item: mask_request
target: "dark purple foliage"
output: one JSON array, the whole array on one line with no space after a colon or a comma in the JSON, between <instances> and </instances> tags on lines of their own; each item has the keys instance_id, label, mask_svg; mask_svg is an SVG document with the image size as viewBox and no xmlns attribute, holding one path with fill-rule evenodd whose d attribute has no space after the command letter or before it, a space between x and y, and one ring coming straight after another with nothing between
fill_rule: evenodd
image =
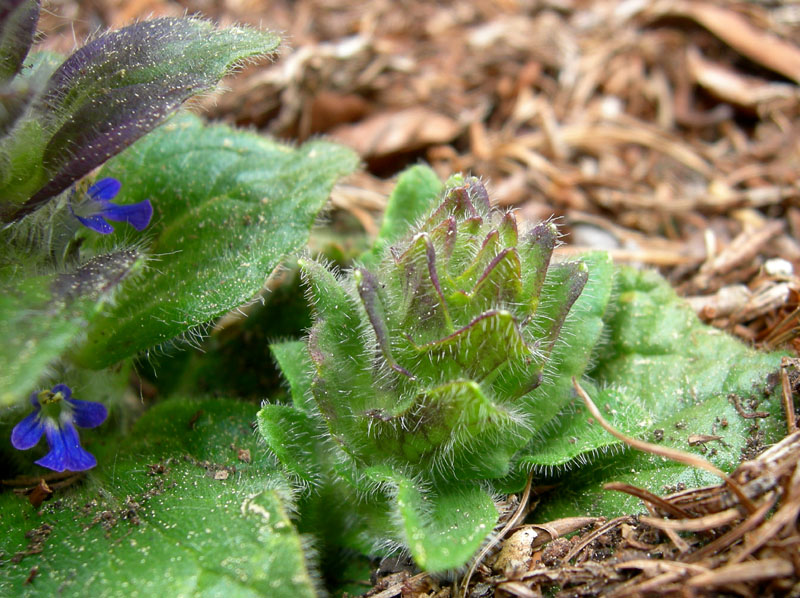
<instances>
[{"instance_id":1,"label":"dark purple foliage","mask_svg":"<svg viewBox=\"0 0 800 598\"><path fill-rule=\"evenodd\" d=\"M46 170L52 173L50 180L30 197L9 219L15 220L33 211L157 126L191 96L213 87L226 71L236 52L225 47L224 38L208 23L192 19L164 18L138 23L104 35L90 42L70 56L54 73L33 109L45 128L56 127L44 151L43 159Z\"/></svg>"},{"instance_id":2,"label":"dark purple foliage","mask_svg":"<svg viewBox=\"0 0 800 598\"><path fill-rule=\"evenodd\" d=\"M0 0L0 84L5 83L19 72L33 42L39 16L40 6L38 0Z\"/></svg>"}]
</instances>

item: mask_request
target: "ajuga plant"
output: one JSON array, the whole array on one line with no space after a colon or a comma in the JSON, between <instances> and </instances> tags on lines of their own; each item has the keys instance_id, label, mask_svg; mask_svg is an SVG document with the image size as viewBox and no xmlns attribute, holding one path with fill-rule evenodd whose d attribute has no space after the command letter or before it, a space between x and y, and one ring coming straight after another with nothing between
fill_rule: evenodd
<instances>
[{"instance_id":1,"label":"ajuga plant","mask_svg":"<svg viewBox=\"0 0 800 598\"><path fill-rule=\"evenodd\" d=\"M129 394L134 356L157 351L177 338L196 342L214 319L259 297L265 281L287 255L299 252L336 179L357 167L357 157L347 149L319 140L292 147L256 134L204 123L201 118L176 111L187 98L211 90L221 78L246 60L274 53L280 41L274 33L243 27L220 29L200 18L159 18L97 35L68 57L32 50L40 7L38 0L0 0L0 435L0 475L4 487L18 482L20 493L0 492L0 595L100 593L105 596L220 594L228 596L312 596L315 586L303 552L304 544L288 520L292 493L261 460L250 427L257 407L237 400L203 401L195 395L170 397L125 433L146 402ZM59 500L43 502L55 489Z\"/></svg>"},{"instance_id":2,"label":"ajuga plant","mask_svg":"<svg viewBox=\"0 0 800 598\"><path fill-rule=\"evenodd\" d=\"M577 378L621 431L686 448L687 434L716 432L725 438L712 457L720 466L732 466L755 433L737 412L743 400L763 401L770 412L779 413L765 386L766 375L778 366L778 356L756 353L721 332L704 327L656 273L615 266L604 252L568 259L554 258L560 235L556 222L524 223L512 212L492 208L484 183L472 177L453 177L443 189L431 170L416 166L400 178L375 247L347 272L338 272L309 257L300 261L315 319L306 340L272 347L291 387L293 405L264 405L259 415L259 429L278 462L305 494L300 503L301 529L320 532L321 542L373 554L408 550L418 565L432 572L462 567L490 535L500 515L498 500L506 493L521 490L529 473L560 488L543 502L542 517L590 512L612 515L626 506L597 492L604 479L628 479L652 488L695 480L692 470L623 451L616 440L596 425L576 401L572 380ZM762 423L761 435L776 429Z\"/></svg>"},{"instance_id":3,"label":"ajuga plant","mask_svg":"<svg viewBox=\"0 0 800 598\"><path fill-rule=\"evenodd\" d=\"M350 151L319 141L294 149L256 135L221 126L207 126L198 118L174 113L187 98L213 89L220 78L245 61L273 53L281 40L271 32L241 27L220 29L200 18L163 18L135 23L119 30L98 34L68 57L32 50L40 7L39 0L3 0L0 4L0 333L0 406L28 406L29 394L70 382L69 371L106 368L179 337L195 338L206 323L253 298L284 256L301 248L335 178L353 169L357 161Z\"/></svg>"}]
</instances>

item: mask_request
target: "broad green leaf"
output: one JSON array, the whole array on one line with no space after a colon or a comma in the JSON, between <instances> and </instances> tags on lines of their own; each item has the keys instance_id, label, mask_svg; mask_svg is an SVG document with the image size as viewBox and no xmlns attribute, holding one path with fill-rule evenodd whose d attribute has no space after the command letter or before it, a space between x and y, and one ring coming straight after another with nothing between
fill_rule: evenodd
<instances>
[{"instance_id":1,"label":"broad green leaf","mask_svg":"<svg viewBox=\"0 0 800 598\"><path fill-rule=\"evenodd\" d=\"M279 44L279 37L273 33L238 27L218 30L208 21L185 18L163 18L133 24L120 30L106 33L89 42L65 60L52 76L43 92L33 102L19 124L0 145L0 194L3 198L0 213L5 220L17 219L35 209L154 128L191 96L210 89L233 67L248 58L273 52Z\"/></svg>"},{"instance_id":2,"label":"broad green leaf","mask_svg":"<svg viewBox=\"0 0 800 598\"><path fill-rule=\"evenodd\" d=\"M649 490L658 495L664 495L685 488L700 488L705 486L721 484L722 480L710 473L659 457L622 447L617 442L612 448L584 454L589 457L590 464L584 467L568 467L556 482L558 489L543 498L533 517L540 522L569 516L602 514L610 517L646 511L642 502L624 493L603 490L603 485L612 481L623 482ZM741 461L780 438L785 429L779 397L758 394L761 399L756 409L770 414L766 419L743 419L730 399L720 395L696 405L689 405L637 435L647 441L693 453L712 462L724 471L731 472ZM722 438L693 446L689 444L690 436L698 434L718 436Z\"/></svg>"},{"instance_id":3,"label":"broad green leaf","mask_svg":"<svg viewBox=\"0 0 800 598\"><path fill-rule=\"evenodd\" d=\"M773 414L762 425L768 443L777 439L780 417L779 401L766 382L778 370L782 354L755 351L729 335L703 324L684 301L677 296L666 281L656 274L623 267L617 269L616 308L607 319L609 337L583 385L614 426L626 433L651 442L663 437L663 443L703 455L724 471L735 467L754 433L750 428L759 421L741 418L735 405L746 406L753 401L762 403L759 409ZM596 458L602 451L620 452L620 443L598 427L578 399L556 418L556 425L534 444L525 462L536 467L561 466ZM624 455L616 461L603 459L608 465L587 468L587 474L578 476L596 505L598 488L604 482L620 479L660 492L663 486L671 486L691 480L717 483L709 474L692 472L683 466L673 466L651 455ZM690 447L687 440L690 434L721 435L722 439L704 446ZM619 513L624 502L622 495L602 496L602 503ZM560 507L551 507L561 513L568 501L585 505L589 502L564 497Z\"/></svg>"},{"instance_id":4,"label":"broad green leaf","mask_svg":"<svg viewBox=\"0 0 800 598\"><path fill-rule=\"evenodd\" d=\"M368 267L374 267L380 260L385 249L390 245L402 239L416 222L424 216L433 206L442 190L443 186L437 175L430 167L423 165L419 165L406 169L399 177L397 183L389 198L383 217L381 228L371 250L359 258Z\"/></svg>"},{"instance_id":5,"label":"broad green leaf","mask_svg":"<svg viewBox=\"0 0 800 598\"><path fill-rule=\"evenodd\" d=\"M91 323L86 343L75 353L75 359L84 366L99 368L193 330L255 297L265 280L286 255L300 250L307 241L309 230L337 178L355 169L357 158L349 149L318 140L295 149L252 133L236 131L224 125L207 126L197 117L184 114L146 137L129 150L108 163L100 175L118 178L123 186L119 196L121 202L137 202L149 197L156 210L148 233L154 237L149 249L156 263L134 284L126 286L113 307Z\"/></svg>"},{"instance_id":6,"label":"broad green leaf","mask_svg":"<svg viewBox=\"0 0 800 598\"><path fill-rule=\"evenodd\" d=\"M316 595L314 579L305 559L306 544L289 519L286 486L268 465L251 429L257 406L228 400L178 400L167 401L146 413L126 438L103 445L85 443L97 454L99 463L86 480L41 507L41 514L20 496L7 491L0 496L0 551L3 555L3 574L0 578L0 594L19 596L63 595L227 597L240 598L310 598ZM41 552L26 554L37 537L42 539ZM25 581L34 567L40 572L30 584Z\"/></svg>"},{"instance_id":7,"label":"broad green leaf","mask_svg":"<svg viewBox=\"0 0 800 598\"><path fill-rule=\"evenodd\" d=\"M224 317L198 348L176 347L165 350L166 355L161 354L140 359L140 374L147 376L158 387L162 394L182 396L200 393L209 396L228 396L254 401L285 401L290 390L281 376L270 346L276 339L298 338L310 327L310 314L299 279L299 274L282 270L280 277L284 282L263 295L264 302L249 305Z\"/></svg>"},{"instance_id":8,"label":"broad green leaf","mask_svg":"<svg viewBox=\"0 0 800 598\"><path fill-rule=\"evenodd\" d=\"M460 567L475 553L494 527L499 515L489 494L476 484L464 483L432 488L423 482L409 478L387 467L376 467L367 470L366 474L377 482L388 484L394 488L392 502L399 521L399 531L415 562L426 571L439 572Z\"/></svg>"}]
</instances>

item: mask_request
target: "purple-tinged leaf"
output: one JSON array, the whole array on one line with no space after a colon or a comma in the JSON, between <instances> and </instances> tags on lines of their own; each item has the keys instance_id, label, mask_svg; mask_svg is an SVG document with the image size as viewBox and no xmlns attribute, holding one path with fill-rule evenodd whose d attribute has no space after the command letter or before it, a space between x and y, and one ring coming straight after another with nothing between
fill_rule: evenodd
<instances>
[{"instance_id":1,"label":"purple-tinged leaf","mask_svg":"<svg viewBox=\"0 0 800 598\"><path fill-rule=\"evenodd\" d=\"M120 90L112 90L103 95L88 99L82 108L54 134L44 151L43 157L45 168L54 173L50 181L40 189L27 201L18 215L28 213L62 191L151 130L177 109L185 99L205 88L200 80L189 81L189 76L185 84L165 91L160 83L130 86ZM143 103L142 98L146 98L150 103Z\"/></svg>"},{"instance_id":2,"label":"purple-tinged leaf","mask_svg":"<svg viewBox=\"0 0 800 598\"><path fill-rule=\"evenodd\" d=\"M575 302L581 294L588 279L588 269L583 262L566 262L564 263L551 265L548 274L548 279L545 284L551 289L548 295L551 302L547 305L541 303L533 319L534 327L541 332L539 347L543 355L549 355L556 342L567 315Z\"/></svg>"},{"instance_id":3,"label":"purple-tinged leaf","mask_svg":"<svg viewBox=\"0 0 800 598\"><path fill-rule=\"evenodd\" d=\"M531 310L535 312L538 305L540 293L545 280L548 267L558 236L557 226L551 221L546 221L538 224L525 235L519 247L520 256L522 262L529 265L522 273L521 279L522 283L519 297L519 301L530 306Z\"/></svg>"},{"instance_id":4,"label":"purple-tinged leaf","mask_svg":"<svg viewBox=\"0 0 800 598\"><path fill-rule=\"evenodd\" d=\"M11 140L10 147L25 146L27 151L41 155L44 170L37 165L17 162L5 175L0 194L6 201L20 205L17 209L4 209L3 220L15 220L36 209L108 159L121 151L162 122L191 96L213 88L220 79L242 60L275 51L280 39L272 33L243 28L215 29L211 23L197 19L164 18L139 23L98 37L70 56L53 74L46 87L26 118L35 123L41 139L23 143L19 140ZM19 125L15 130L24 131Z\"/></svg>"},{"instance_id":5,"label":"purple-tinged leaf","mask_svg":"<svg viewBox=\"0 0 800 598\"><path fill-rule=\"evenodd\" d=\"M113 290L121 281L129 275L141 258L141 253L134 249L124 249L116 252L92 258L73 272L59 275L53 282L51 289L55 300L71 300L87 298L91 300L96 300Z\"/></svg>"},{"instance_id":6,"label":"purple-tinged leaf","mask_svg":"<svg viewBox=\"0 0 800 598\"><path fill-rule=\"evenodd\" d=\"M33 42L39 15L40 8L38 0L1 0L0 5L0 85L5 84L19 72Z\"/></svg>"},{"instance_id":7,"label":"purple-tinged leaf","mask_svg":"<svg viewBox=\"0 0 800 598\"><path fill-rule=\"evenodd\" d=\"M363 268L359 268L354 273L358 291L361 301L376 337L379 346L385 360L391 369L409 378L414 378L408 371L398 364L392 355L391 344L382 302L379 295L377 282L373 274Z\"/></svg>"},{"instance_id":8,"label":"purple-tinged leaf","mask_svg":"<svg viewBox=\"0 0 800 598\"><path fill-rule=\"evenodd\" d=\"M437 257L431 239L427 233L420 233L410 242L407 250L395 260L402 274L399 278L403 298L401 311L406 314L400 325L405 327L416 326L416 332L413 336L414 342L421 343L451 333L453 327L442 290L437 269Z\"/></svg>"}]
</instances>

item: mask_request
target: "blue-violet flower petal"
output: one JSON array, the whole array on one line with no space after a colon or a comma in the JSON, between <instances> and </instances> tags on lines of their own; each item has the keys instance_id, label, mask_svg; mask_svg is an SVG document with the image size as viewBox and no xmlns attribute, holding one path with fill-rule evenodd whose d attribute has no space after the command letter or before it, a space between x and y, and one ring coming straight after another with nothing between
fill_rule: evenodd
<instances>
[{"instance_id":1,"label":"blue-violet flower petal","mask_svg":"<svg viewBox=\"0 0 800 598\"><path fill-rule=\"evenodd\" d=\"M11 438L12 445L19 450L26 450L31 448L37 444L41 438L44 432L44 427L39 420L39 411L37 410L27 416L14 427Z\"/></svg>"},{"instance_id":2,"label":"blue-violet flower petal","mask_svg":"<svg viewBox=\"0 0 800 598\"><path fill-rule=\"evenodd\" d=\"M59 472L66 471L82 471L96 466L96 459L81 446L76 426L90 428L100 425L108 416L106 407L102 403L72 399L72 390L64 384L58 384L51 389L32 394L30 400L35 410L14 427L11 437L12 445L19 450L26 450L36 445L44 434L51 449L46 456L36 461L37 464Z\"/></svg>"},{"instance_id":3,"label":"blue-violet flower petal","mask_svg":"<svg viewBox=\"0 0 800 598\"><path fill-rule=\"evenodd\" d=\"M148 226L152 217L153 211L152 205L149 199L132 204L117 205L111 202L121 189L121 184L117 179L106 177L98 181L91 186L83 199L73 204L73 198L70 198L69 207L72 213L84 226L102 234L110 234L115 228L107 221L127 222L140 231Z\"/></svg>"},{"instance_id":4,"label":"blue-violet flower petal","mask_svg":"<svg viewBox=\"0 0 800 598\"><path fill-rule=\"evenodd\" d=\"M115 229L101 216L97 215L86 217L82 217L75 214L76 218L86 227L102 234L111 234Z\"/></svg>"},{"instance_id":5,"label":"blue-violet flower petal","mask_svg":"<svg viewBox=\"0 0 800 598\"><path fill-rule=\"evenodd\" d=\"M153 213L153 209L149 199L133 204L117 205L109 202L100 214L106 219L119 222L126 222L132 225L135 229L140 231L145 229L148 225L151 219Z\"/></svg>"},{"instance_id":6,"label":"blue-violet flower petal","mask_svg":"<svg viewBox=\"0 0 800 598\"><path fill-rule=\"evenodd\" d=\"M104 422L107 417L107 409L103 404L95 402L72 399L68 399L69 403L73 406L73 422L78 426L84 428L93 428L98 426Z\"/></svg>"},{"instance_id":7,"label":"blue-violet flower petal","mask_svg":"<svg viewBox=\"0 0 800 598\"><path fill-rule=\"evenodd\" d=\"M121 188L121 182L118 180L110 177L106 177L95 182L87 191L87 195L94 200L99 201L108 201L114 198L118 193Z\"/></svg>"},{"instance_id":8,"label":"blue-violet flower petal","mask_svg":"<svg viewBox=\"0 0 800 598\"><path fill-rule=\"evenodd\" d=\"M59 427L47 424L45 426L46 437L51 450L46 456L36 461L38 465L60 472L67 470L72 471L83 471L96 466L96 459L80 445L78 433L72 423L66 422Z\"/></svg>"}]
</instances>

